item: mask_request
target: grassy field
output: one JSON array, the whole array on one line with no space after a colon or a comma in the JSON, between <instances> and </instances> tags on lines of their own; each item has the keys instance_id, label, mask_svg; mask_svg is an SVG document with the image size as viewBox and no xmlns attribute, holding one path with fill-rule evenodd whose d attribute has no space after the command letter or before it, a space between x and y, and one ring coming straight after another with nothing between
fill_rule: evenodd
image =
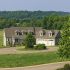
<instances>
[{"instance_id":1,"label":"grassy field","mask_svg":"<svg viewBox=\"0 0 70 70\"><path fill-rule=\"evenodd\" d=\"M0 48L3 47L3 30L0 30Z\"/></svg>"},{"instance_id":2,"label":"grassy field","mask_svg":"<svg viewBox=\"0 0 70 70\"><path fill-rule=\"evenodd\" d=\"M68 59L60 59L56 53L57 52L49 52L47 53L39 53L25 54L12 54L4 55L0 55L0 67L21 67L35 65L48 63L57 62L63 61L70 60L70 58Z\"/></svg>"}]
</instances>

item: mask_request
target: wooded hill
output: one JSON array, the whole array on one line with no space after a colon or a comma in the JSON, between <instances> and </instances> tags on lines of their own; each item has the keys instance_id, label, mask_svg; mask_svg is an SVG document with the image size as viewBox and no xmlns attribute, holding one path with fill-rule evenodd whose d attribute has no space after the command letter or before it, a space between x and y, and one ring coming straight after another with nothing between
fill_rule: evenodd
<instances>
[{"instance_id":1,"label":"wooded hill","mask_svg":"<svg viewBox=\"0 0 70 70\"><path fill-rule=\"evenodd\" d=\"M9 18L14 19L27 19L28 18L29 19L34 17L37 18L41 18L45 16L48 16L52 14L61 15L59 16L69 15L70 13L68 12L62 12L50 11L0 11L0 17L6 18L11 19Z\"/></svg>"},{"instance_id":2,"label":"wooded hill","mask_svg":"<svg viewBox=\"0 0 70 70\"><path fill-rule=\"evenodd\" d=\"M49 11L0 11L0 29L11 27L20 27L18 26L23 27L30 27L28 26L32 27L30 26L42 27L46 29L57 29L61 30L64 24L66 24L68 22L70 13L68 12L63 12Z\"/></svg>"}]
</instances>

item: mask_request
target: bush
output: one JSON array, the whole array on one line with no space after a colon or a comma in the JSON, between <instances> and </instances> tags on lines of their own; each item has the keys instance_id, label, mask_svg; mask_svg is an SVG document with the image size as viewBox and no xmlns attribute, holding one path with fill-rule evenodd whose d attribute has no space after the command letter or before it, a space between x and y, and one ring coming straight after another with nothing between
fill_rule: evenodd
<instances>
[{"instance_id":1,"label":"bush","mask_svg":"<svg viewBox=\"0 0 70 70\"><path fill-rule=\"evenodd\" d=\"M70 70L70 65L69 64L65 64L64 69L65 70Z\"/></svg>"},{"instance_id":2,"label":"bush","mask_svg":"<svg viewBox=\"0 0 70 70\"><path fill-rule=\"evenodd\" d=\"M58 69L56 70L65 70L62 68Z\"/></svg>"},{"instance_id":3,"label":"bush","mask_svg":"<svg viewBox=\"0 0 70 70\"><path fill-rule=\"evenodd\" d=\"M39 44L35 46L35 49L42 50L46 49L46 48L45 44Z\"/></svg>"},{"instance_id":4,"label":"bush","mask_svg":"<svg viewBox=\"0 0 70 70\"><path fill-rule=\"evenodd\" d=\"M65 64L64 67L65 68L56 69L59 70L70 70L70 65L69 64Z\"/></svg>"}]
</instances>

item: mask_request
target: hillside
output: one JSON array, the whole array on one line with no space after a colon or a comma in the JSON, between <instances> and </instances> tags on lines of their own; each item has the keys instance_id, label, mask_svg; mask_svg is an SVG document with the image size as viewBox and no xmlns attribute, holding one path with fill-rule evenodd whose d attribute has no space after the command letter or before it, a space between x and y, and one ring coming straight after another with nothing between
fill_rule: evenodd
<instances>
[{"instance_id":1,"label":"hillside","mask_svg":"<svg viewBox=\"0 0 70 70\"><path fill-rule=\"evenodd\" d=\"M69 15L70 13L68 12L62 12L50 11L0 11L0 17L4 18L15 19L29 19L33 17L40 19L41 18L45 16L47 16L53 14L62 15L60 16Z\"/></svg>"}]
</instances>

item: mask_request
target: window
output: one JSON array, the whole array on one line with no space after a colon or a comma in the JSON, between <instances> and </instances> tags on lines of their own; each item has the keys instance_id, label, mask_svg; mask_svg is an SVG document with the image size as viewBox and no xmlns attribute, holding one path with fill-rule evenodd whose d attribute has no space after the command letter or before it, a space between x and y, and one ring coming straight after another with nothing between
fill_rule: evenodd
<instances>
[{"instance_id":1,"label":"window","mask_svg":"<svg viewBox=\"0 0 70 70\"><path fill-rule=\"evenodd\" d=\"M48 41L52 41L54 40L50 40Z\"/></svg>"},{"instance_id":2,"label":"window","mask_svg":"<svg viewBox=\"0 0 70 70\"><path fill-rule=\"evenodd\" d=\"M15 39L15 42L18 42L18 39Z\"/></svg>"},{"instance_id":3,"label":"window","mask_svg":"<svg viewBox=\"0 0 70 70\"><path fill-rule=\"evenodd\" d=\"M7 41L9 41L9 38L7 38Z\"/></svg>"},{"instance_id":4,"label":"window","mask_svg":"<svg viewBox=\"0 0 70 70\"><path fill-rule=\"evenodd\" d=\"M51 32L50 30L49 35L51 38L54 34L54 32L52 31Z\"/></svg>"},{"instance_id":5,"label":"window","mask_svg":"<svg viewBox=\"0 0 70 70\"><path fill-rule=\"evenodd\" d=\"M23 32L24 35L27 35L27 32Z\"/></svg>"},{"instance_id":6,"label":"window","mask_svg":"<svg viewBox=\"0 0 70 70\"><path fill-rule=\"evenodd\" d=\"M50 36L51 38L52 34L51 32L49 36Z\"/></svg>"},{"instance_id":7,"label":"window","mask_svg":"<svg viewBox=\"0 0 70 70\"><path fill-rule=\"evenodd\" d=\"M40 36L43 36L43 33L40 33Z\"/></svg>"},{"instance_id":8,"label":"window","mask_svg":"<svg viewBox=\"0 0 70 70\"><path fill-rule=\"evenodd\" d=\"M22 32L17 33L20 35L22 35Z\"/></svg>"},{"instance_id":9,"label":"window","mask_svg":"<svg viewBox=\"0 0 70 70\"><path fill-rule=\"evenodd\" d=\"M29 32L33 35L34 35L34 32Z\"/></svg>"},{"instance_id":10,"label":"window","mask_svg":"<svg viewBox=\"0 0 70 70\"><path fill-rule=\"evenodd\" d=\"M22 32L18 31L16 31L16 35L22 35Z\"/></svg>"},{"instance_id":11,"label":"window","mask_svg":"<svg viewBox=\"0 0 70 70\"><path fill-rule=\"evenodd\" d=\"M43 31L40 31L40 36L43 36Z\"/></svg>"}]
</instances>

